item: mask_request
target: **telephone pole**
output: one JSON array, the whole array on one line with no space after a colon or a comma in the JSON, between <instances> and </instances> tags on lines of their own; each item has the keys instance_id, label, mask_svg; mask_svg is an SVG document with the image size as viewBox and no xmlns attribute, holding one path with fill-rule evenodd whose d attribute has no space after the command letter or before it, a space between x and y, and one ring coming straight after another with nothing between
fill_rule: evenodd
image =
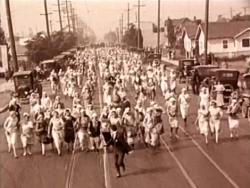
<instances>
[{"instance_id":1,"label":"telephone pole","mask_svg":"<svg viewBox=\"0 0 250 188\"><path fill-rule=\"evenodd\" d=\"M60 0L57 0L58 11L59 17L60 29L62 32L63 28L62 23L61 11Z\"/></svg>"},{"instance_id":2,"label":"telephone pole","mask_svg":"<svg viewBox=\"0 0 250 188\"><path fill-rule=\"evenodd\" d=\"M12 55L12 57L14 65L14 72L17 72L19 68L18 65L17 57L16 52L16 48L15 44L14 35L12 23L11 13L10 9L10 5L9 0L5 0L6 8L6 12L8 24L9 35L10 39L10 44Z\"/></svg>"},{"instance_id":3,"label":"telephone pole","mask_svg":"<svg viewBox=\"0 0 250 188\"><path fill-rule=\"evenodd\" d=\"M141 43L140 38L140 8L145 6L146 5L141 5L140 2L140 0L138 0L138 4L136 5L138 9L138 14L137 18L138 24L138 32L137 36L138 34L137 41L137 46L139 50L140 47L140 41Z\"/></svg>"},{"instance_id":4,"label":"telephone pole","mask_svg":"<svg viewBox=\"0 0 250 188\"><path fill-rule=\"evenodd\" d=\"M66 6L66 12L68 25L69 33L71 30L71 29L69 17L69 13L68 4L68 0L65 0Z\"/></svg>"},{"instance_id":5,"label":"telephone pole","mask_svg":"<svg viewBox=\"0 0 250 188\"><path fill-rule=\"evenodd\" d=\"M128 2L127 16L127 30L129 30L129 26L130 18L130 6Z\"/></svg>"},{"instance_id":6,"label":"telephone pole","mask_svg":"<svg viewBox=\"0 0 250 188\"><path fill-rule=\"evenodd\" d=\"M47 35L50 41L50 31L49 24L49 20L48 16L49 14L47 10L47 0L44 0L44 7L45 13L40 15L45 15L46 24L47 34Z\"/></svg>"},{"instance_id":7,"label":"telephone pole","mask_svg":"<svg viewBox=\"0 0 250 188\"><path fill-rule=\"evenodd\" d=\"M160 53L160 33L161 32L160 28L161 30L160 25L160 0L158 0L158 23L157 38L157 53Z\"/></svg>"},{"instance_id":8,"label":"telephone pole","mask_svg":"<svg viewBox=\"0 0 250 188\"><path fill-rule=\"evenodd\" d=\"M71 14L70 18L71 16L72 26L73 32L77 31L76 30L75 23L75 12L73 6L72 8L72 3L70 3L70 9L71 11L70 10Z\"/></svg>"},{"instance_id":9,"label":"telephone pole","mask_svg":"<svg viewBox=\"0 0 250 188\"><path fill-rule=\"evenodd\" d=\"M122 13L121 20L121 39L123 36L123 15Z\"/></svg>"},{"instance_id":10,"label":"telephone pole","mask_svg":"<svg viewBox=\"0 0 250 188\"><path fill-rule=\"evenodd\" d=\"M205 36L204 51L205 49L204 53L205 59L205 64L209 63L206 61L208 60L207 55L207 46L208 36L209 20L209 0L206 0L205 16Z\"/></svg>"}]
</instances>

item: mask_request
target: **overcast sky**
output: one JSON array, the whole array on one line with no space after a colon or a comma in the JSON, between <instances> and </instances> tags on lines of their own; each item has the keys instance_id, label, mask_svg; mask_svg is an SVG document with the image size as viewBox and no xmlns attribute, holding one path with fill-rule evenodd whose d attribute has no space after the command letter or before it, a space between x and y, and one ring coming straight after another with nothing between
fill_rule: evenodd
<instances>
[{"instance_id":1,"label":"overcast sky","mask_svg":"<svg viewBox=\"0 0 250 188\"><path fill-rule=\"evenodd\" d=\"M127 22L127 12L126 10L129 2L131 8L130 15L130 20L135 22L137 9L135 6L138 1L136 0L71 0L73 6L76 10L77 14L94 30L98 38L102 38L104 34L110 30L113 30L117 27L122 14L124 19L124 27ZM42 30L45 31L45 17L39 14L44 13L44 0L10 0L12 13L13 24L14 30L16 34L27 34L32 29L34 33ZM195 15L198 18L204 19L205 7L205 0L161 0L161 20L165 20L167 17L174 18L188 17L192 19ZM210 15L209 17L210 21L215 21L219 14L229 18L230 16L230 9L232 8L233 16L239 12L243 12L243 7L249 7L246 12L250 14L250 0L210 0ZM141 0L141 4L146 5L141 8L141 21L149 21L157 23L157 0ZM58 0L47 0L48 8L51 13L50 18L52 21L52 30L59 30L58 16L56 4ZM0 9L2 25L7 33L7 29L4 0L0 0ZM65 15L63 24L67 25L66 18ZM63 3L65 0L59 0Z\"/></svg>"}]
</instances>

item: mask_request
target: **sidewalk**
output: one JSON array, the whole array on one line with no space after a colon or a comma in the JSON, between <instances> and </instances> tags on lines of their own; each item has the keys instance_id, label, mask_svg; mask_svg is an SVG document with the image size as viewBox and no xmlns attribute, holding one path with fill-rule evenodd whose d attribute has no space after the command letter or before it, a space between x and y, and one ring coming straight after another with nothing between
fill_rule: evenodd
<instances>
[{"instance_id":1,"label":"sidewalk","mask_svg":"<svg viewBox=\"0 0 250 188\"><path fill-rule=\"evenodd\" d=\"M172 64L176 66L178 66L179 62L180 61L176 60L168 59L167 57L163 57L160 59L164 62L166 62Z\"/></svg>"}]
</instances>

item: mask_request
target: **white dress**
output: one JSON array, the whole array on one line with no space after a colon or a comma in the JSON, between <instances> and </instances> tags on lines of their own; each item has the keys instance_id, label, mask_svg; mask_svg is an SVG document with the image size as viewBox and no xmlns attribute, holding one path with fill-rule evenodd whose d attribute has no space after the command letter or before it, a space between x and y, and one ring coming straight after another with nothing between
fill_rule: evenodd
<instances>
[{"instance_id":1,"label":"white dress","mask_svg":"<svg viewBox=\"0 0 250 188\"><path fill-rule=\"evenodd\" d=\"M200 106L204 105L208 111L209 104L209 100L210 96L208 90L208 88L206 93L201 92L199 96L200 96Z\"/></svg>"},{"instance_id":2,"label":"white dress","mask_svg":"<svg viewBox=\"0 0 250 188\"><path fill-rule=\"evenodd\" d=\"M209 114L207 110L203 110L199 109L198 112L198 122L199 126L200 134L208 135L209 126L208 115Z\"/></svg>"},{"instance_id":3,"label":"white dress","mask_svg":"<svg viewBox=\"0 0 250 188\"><path fill-rule=\"evenodd\" d=\"M209 121L210 129L212 133L217 132L219 131L220 127L220 122L223 114L222 110L218 107L214 107L210 106L209 108L209 112L210 116Z\"/></svg>"},{"instance_id":4,"label":"white dress","mask_svg":"<svg viewBox=\"0 0 250 188\"><path fill-rule=\"evenodd\" d=\"M184 119L187 118L188 114L189 106L190 106L189 101L190 98L189 94L180 94L179 97L180 110L182 118Z\"/></svg>"},{"instance_id":5,"label":"white dress","mask_svg":"<svg viewBox=\"0 0 250 188\"><path fill-rule=\"evenodd\" d=\"M221 84L217 85L215 87L216 94L216 98L217 106L221 107L224 106L224 97L223 93L225 89L225 87Z\"/></svg>"}]
</instances>

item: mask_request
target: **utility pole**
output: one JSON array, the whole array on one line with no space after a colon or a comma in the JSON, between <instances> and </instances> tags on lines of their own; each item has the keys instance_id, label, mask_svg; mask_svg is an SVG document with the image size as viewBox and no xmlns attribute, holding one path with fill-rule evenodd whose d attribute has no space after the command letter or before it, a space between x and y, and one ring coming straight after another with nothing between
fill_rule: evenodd
<instances>
[{"instance_id":1,"label":"utility pole","mask_svg":"<svg viewBox=\"0 0 250 188\"><path fill-rule=\"evenodd\" d=\"M127 16L127 30L129 30L130 16L130 6L128 2Z\"/></svg>"},{"instance_id":2,"label":"utility pole","mask_svg":"<svg viewBox=\"0 0 250 188\"><path fill-rule=\"evenodd\" d=\"M49 14L47 10L47 0L44 0L44 7L45 13L40 15L45 15L46 23L47 35L50 41L50 31L49 24L49 20L48 16Z\"/></svg>"},{"instance_id":3,"label":"utility pole","mask_svg":"<svg viewBox=\"0 0 250 188\"><path fill-rule=\"evenodd\" d=\"M60 0L57 0L58 12L59 16L60 28L61 32L63 29L62 22L61 11Z\"/></svg>"},{"instance_id":4,"label":"utility pole","mask_svg":"<svg viewBox=\"0 0 250 188\"><path fill-rule=\"evenodd\" d=\"M8 24L9 35L10 39L10 44L12 55L12 57L14 65L14 72L17 72L19 68L18 66L18 62L16 52L16 48L15 44L14 35L12 23L11 13L10 9L10 5L9 0L5 0L6 8L6 12Z\"/></svg>"},{"instance_id":5,"label":"utility pole","mask_svg":"<svg viewBox=\"0 0 250 188\"><path fill-rule=\"evenodd\" d=\"M75 12L73 6L72 8L72 3L70 4L71 14L71 18L72 24L73 32L76 32L75 21Z\"/></svg>"},{"instance_id":6,"label":"utility pole","mask_svg":"<svg viewBox=\"0 0 250 188\"><path fill-rule=\"evenodd\" d=\"M123 36L123 15L122 13L121 20L121 39Z\"/></svg>"},{"instance_id":7,"label":"utility pole","mask_svg":"<svg viewBox=\"0 0 250 188\"><path fill-rule=\"evenodd\" d=\"M138 4L136 5L138 9L138 14L137 18L138 24L138 32L137 36L138 34L137 40L138 38L137 43L138 50L140 47L140 41L141 43L140 38L140 8L146 5L141 5L140 2L140 0L138 0Z\"/></svg>"},{"instance_id":8,"label":"utility pole","mask_svg":"<svg viewBox=\"0 0 250 188\"><path fill-rule=\"evenodd\" d=\"M158 23L157 38L157 53L160 53L160 34L161 30L160 25L160 0L158 0Z\"/></svg>"},{"instance_id":9,"label":"utility pole","mask_svg":"<svg viewBox=\"0 0 250 188\"><path fill-rule=\"evenodd\" d=\"M53 25L52 20L49 21L50 25L50 33L53 33L53 26L52 28Z\"/></svg>"},{"instance_id":10,"label":"utility pole","mask_svg":"<svg viewBox=\"0 0 250 188\"><path fill-rule=\"evenodd\" d=\"M207 55L207 46L208 36L209 20L209 0L206 0L205 15L205 38L204 49L205 49L204 53L205 59L205 64L209 63L206 61L208 60Z\"/></svg>"},{"instance_id":11,"label":"utility pole","mask_svg":"<svg viewBox=\"0 0 250 188\"><path fill-rule=\"evenodd\" d=\"M71 30L71 29L69 17L68 3L68 0L65 0L66 6L66 12L68 25L69 33Z\"/></svg>"},{"instance_id":12,"label":"utility pole","mask_svg":"<svg viewBox=\"0 0 250 188\"><path fill-rule=\"evenodd\" d=\"M230 16L232 20L233 14L233 10L231 6L230 9Z\"/></svg>"}]
</instances>

